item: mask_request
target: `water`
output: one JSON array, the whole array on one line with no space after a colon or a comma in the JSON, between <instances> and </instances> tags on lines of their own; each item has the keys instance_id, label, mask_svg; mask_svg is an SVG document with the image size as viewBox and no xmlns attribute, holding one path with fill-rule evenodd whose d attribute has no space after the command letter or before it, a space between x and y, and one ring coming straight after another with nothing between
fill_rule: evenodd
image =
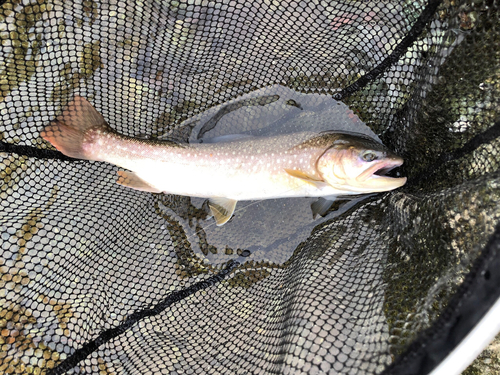
<instances>
[{"instance_id":1,"label":"water","mask_svg":"<svg viewBox=\"0 0 500 375\"><path fill-rule=\"evenodd\" d=\"M238 202L233 218L222 227L218 227L208 213L204 199L186 197L181 205L178 200L159 196L159 214L177 222L190 243L192 249L184 249L190 252L202 262L214 265L244 256L246 261L263 262L269 266L282 265L290 258L300 243L306 240L316 226L326 221L330 221L349 210L367 196L339 200L332 207L325 217L314 217L310 206L318 198L293 198ZM299 93L279 85L273 85L242 96L237 99L212 108L201 114L185 121L180 127L168 133L164 134L162 138L176 138L193 142L210 142L215 138L238 134L257 136L270 136L305 131L321 132L327 130L349 131L365 134L378 140L376 135L344 104L324 95Z\"/></svg>"}]
</instances>

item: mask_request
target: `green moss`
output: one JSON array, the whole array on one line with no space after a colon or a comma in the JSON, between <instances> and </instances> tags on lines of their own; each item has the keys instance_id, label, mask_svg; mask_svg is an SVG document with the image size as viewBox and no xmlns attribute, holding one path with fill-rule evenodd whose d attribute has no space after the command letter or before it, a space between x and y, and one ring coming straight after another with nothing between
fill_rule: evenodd
<instances>
[{"instance_id":1,"label":"green moss","mask_svg":"<svg viewBox=\"0 0 500 375\"><path fill-rule=\"evenodd\" d=\"M6 21L7 17L14 16L14 22L9 24L10 32L1 33L2 45L11 47L11 52L4 59L0 60L0 103L13 90L17 88L21 83L29 81L35 72L40 63L39 59L43 36L42 34L33 32L36 28L37 24L42 20L43 14L52 10L52 4L47 0L41 0L36 4L26 5L14 13L12 10L19 6L20 1L9 1L3 4L0 8L0 21Z\"/></svg>"},{"instance_id":2,"label":"green moss","mask_svg":"<svg viewBox=\"0 0 500 375\"><path fill-rule=\"evenodd\" d=\"M500 335L497 335L493 341L473 362L461 375L495 375L500 373Z\"/></svg>"},{"instance_id":3,"label":"green moss","mask_svg":"<svg viewBox=\"0 0 500 375\"><path fill-rule=\"evenodd\" d=\"M16 302L0 298L0 333L0 346L5 355L1 356L0 372L7 374L21 373L26 374L38 374L55 367L56 363L65 358L65 354L61 354L50 348L42 342L38 342L36 334L25 334L36 329L37 321L33 316L33 311ZM33 281L25 267L27 252L27 243L44 227L42 220L48 210L56 201L58 190L56 186L48 201L42 206L33 208L23 220L21 227L16 232L18 251L12 259L15 263L13 267L1 266L5 262L0 257L0 287L9 290L15 290L18 296L22 288ZM67 338L71 336L67 324L74 315L70 305L58 301L38 293L36 300L46 306L50 306L57 319L58 326ZM36 356L42 359L35 362L25 362L26 357L20 354L28 351L34 351ZM6 354L12 352L12 348L15 348L14 356Z\"/></svg>"},{"instance_id":4,"label":"green moss","mask_svg":"<svg viewBox=\"0 0 500 375\"><path fill-rule=\"evenodd\" d=\"M79 57L79 71L73 72L71 62L66 63L59 73L64 81L56 85L53 90L51 96L51 101L60 101L71 96L76 89L80 87L82 83L89 80L95 73L98 69L103 68L103 65L100 56L100 44L99 40L94 42L85 44L82 52Z\"/></svg>"},{"instance_id":5,"label":"green moss","mask_svg":"<svg viewBox=\"0 0 500 375\"><path fill-rule=\"evenodd\" d=\"M414 116L409 108L403 107L400 113L396 114L396 118L411 115L415 117L410 129L402 125L394 126L392 132L383 139L384 143L391 145L406 159L402 171L403 175L411 176L431 166L441 154L455 150L463 145L475 135L486 130L496 120L496 99L500 94L500 72L498 63L499 57L498 51L492 50L491 46L500 46L500 34L496 32L489 33L487 30L500 27L500 19L481 8L485 3L464 8L463 12L480 12L473 30L481 30L480 34L473 32L462 33L451 27L449 33L458 33L464 37L463 41L457 45L445 62L440 67L439 78L425 98L416 97L408 103L415 109ZM435 175L432 179L424 182L425 188L429 188L429 184L445 182L457 183L457 179L451 180L445 176ZM449 8L448 21L452 26L458 12L457 8ZM457 128L461 116L465 116L469 122L463 129ZM460 24L454 25L459 28Z\"/></svg>"},{"instance_id":6,"label":"green moss","mask_svg":"<svg viewBox=\"0 0 500 375\"><path fill-rule=\"evenodd\" d=\"M443 310L451 297L455 292L494 230L496 224L500 219L497 202L500 198L500 174L480 178L466 187L461 186L434 194L428 194L424 196L411 196L401 193L393 195L391 201L386 202L386 207L381 207L385 213L381 230L390 236L389 249L384 276L384 280L387 286L385 295L384 310L388 320L391 337L391 353L396 355L402 352L419 331L430 326Z\"/></svg>"}]
</instances>

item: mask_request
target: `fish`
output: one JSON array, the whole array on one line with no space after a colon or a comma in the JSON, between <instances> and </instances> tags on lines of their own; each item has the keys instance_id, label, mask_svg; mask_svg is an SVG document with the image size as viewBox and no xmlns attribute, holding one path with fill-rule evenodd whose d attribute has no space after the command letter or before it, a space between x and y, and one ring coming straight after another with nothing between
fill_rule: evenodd
<instances>
[{"instance_id":1,"label":"fish","mask_svg":"<svg viewBox=\"0 0 500 375\"><path fill-rule=\"evenodd\" d=\"M174 194L208 199L208 205L218 227L224 224L233 216L237 201L295 197L332 197L390 191L406 184L406 177L390 177L385 174L403 164L403 159L393 153L381 143L363 134L331 131L319 132L306 131L274 136L260 137L238 135L233 138L226 136L218 142L189 143L172 140L140 139L120 134L113 129L87 99L76 95L55 119L45 126L39 135L65 155L73 158L111 163L121 168L117 173L117 184L144 192Z\"/></svg>"}]
</instances>

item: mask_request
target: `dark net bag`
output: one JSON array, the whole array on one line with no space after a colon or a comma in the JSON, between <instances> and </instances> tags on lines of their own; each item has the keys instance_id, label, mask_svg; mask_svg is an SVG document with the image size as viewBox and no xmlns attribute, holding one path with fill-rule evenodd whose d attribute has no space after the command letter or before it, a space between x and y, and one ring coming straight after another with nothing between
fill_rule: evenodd
<instances>
[{"instance_id":1,"label":"dark net bag","mask_svg":"<svg viewBox=\"0 0 500 375\"><path fill-rule=\"evenodd\" d=\"M0 5L0 373L53 374L426 374L438 366L487 315L500 295L500 142L500 3L496 1L327 1L259 0L255 1L151 0L132 2L113 0L9 0ZM216 228L203 199L141 192L115 184L117 167L111 164L72 159L61 154L39 136L41 131L76 94L87 98L118 133L141 138L172 138L186 140L253 130L246 122L271 116L294 122L297 130L317 124L304 114L324 100L337 101L338 118L360 118L387 146L406 161L396 173L409 179L399 190L335 202L326 215L312 220L307 198L241 202L231 222ZM484 345L499 331L494 325ZM333 114L323 124L340 122Z\"/></svg>"}]
</instances>

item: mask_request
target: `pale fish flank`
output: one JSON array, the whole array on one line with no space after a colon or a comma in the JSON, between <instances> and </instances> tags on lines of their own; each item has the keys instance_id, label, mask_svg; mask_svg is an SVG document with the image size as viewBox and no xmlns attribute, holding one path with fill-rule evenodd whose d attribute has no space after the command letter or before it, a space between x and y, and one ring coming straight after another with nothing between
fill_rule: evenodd
<instances>
[{"instance_id":1,"label":"pale fish flank","mask_svg":"<svg viewBox=\"0 0 500 375\"><path fill-rule=\"evenodd\" d=\"M364 135L353 133L324 132L320 133L305 132L269 137L239 136L230 141L226 136L222 142L192 144L164 141L138 139L119 134L110 127L100 113L83 97L75 96L58 117L43 129L40 135L65 155L75 158L109 162L127 170L119 170L117 184L143 191L209 198L209 206L218 225L223 225L232 217L237 200L257 200L287 197L327 197L388 191L403 186L407 178L391 178L384 174L404 163L402 159L392 153L380 143Z\"/></svg>"}]
</instances>

